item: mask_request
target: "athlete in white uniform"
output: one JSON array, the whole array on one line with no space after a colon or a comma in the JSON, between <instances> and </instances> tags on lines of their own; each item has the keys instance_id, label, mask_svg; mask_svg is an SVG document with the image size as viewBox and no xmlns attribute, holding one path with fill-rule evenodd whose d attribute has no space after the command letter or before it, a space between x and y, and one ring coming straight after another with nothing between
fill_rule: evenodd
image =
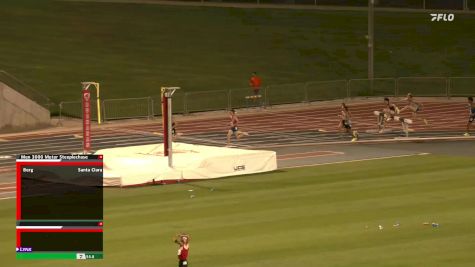
<instances>
[{"instance_id":1,"label":"athlete in white uniform","mask_svg":"<svg viewBox=\"0 0 475 267\"><path fill-rule=\"evenodd\" d=\"M414 120L418 118L418 117L424 120L425 125L429 125L429 124L428 120L422 117L421 117L420 113L422 110L423 106L422 104L415 101L411 93L408 93L406 98L405 100L407 101L407 105L400 110L401 113L406 110L411 110L412 114L412 117Z\"/></svg>"}]
</instances>

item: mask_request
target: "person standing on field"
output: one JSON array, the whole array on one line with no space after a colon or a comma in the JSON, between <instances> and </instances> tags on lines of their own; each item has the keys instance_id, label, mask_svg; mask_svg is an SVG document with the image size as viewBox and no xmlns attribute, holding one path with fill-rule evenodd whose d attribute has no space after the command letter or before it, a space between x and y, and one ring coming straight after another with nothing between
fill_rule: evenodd
<instances>
[{"instance_id":1,"label":"person standing on field","mask_svg":"<svg viewBox=\"0 0 475 267\"><path fill-rule=\"evenodd\" d=\"M178 267L188 267L188 263L189 245L189 235L185 234L180 234L174 238L174 242L179 245L178 254Z\"/></svg>"}]
</instances>

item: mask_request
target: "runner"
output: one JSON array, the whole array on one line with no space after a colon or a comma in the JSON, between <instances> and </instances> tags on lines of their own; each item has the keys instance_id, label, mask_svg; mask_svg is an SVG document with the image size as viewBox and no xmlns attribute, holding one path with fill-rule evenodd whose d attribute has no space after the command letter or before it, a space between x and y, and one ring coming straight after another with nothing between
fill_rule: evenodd
<instances>
[{"instance_id":1,"label":"runner","mask_svg":"<svg viewBox=\"0 0 475 267\"><path fill-rule=\"evenodd\" d=\"M172 123L172 139L173 141L177 140L180 135L181 137L181 133L178 133L176 129L177 124L174 120Z\"/></svg>"},{"instance_id":2,"label":"runner","mask_svg":"<svg viewBox=\"0 0 475 267\"><path fill-rule=\"evenodd\" d=\"M177 235L174 239L174 242L180 246L178 250L178 267L186 267L188 266L188 262L189 246L189 239L190 241L189 235L185 234L179 234L181 235Z\"/></svg>"},{"instance_id":3,"label":"runner","mask_svg":"<svg viewBox=\"0 0 475 267\"><path fill-rule=\"evenodd\" d=\"M378 117L378 129L379 133L382 133L385 127L385 122L390 122L388 121L394 120L394 116L398 114L399 114L399 110L397 106L395 104L391 103L390 102L389 98L385 97L384 99L384 103L385 105L382 111L381 112L377 111L375 113Z\"/></svg>"},{"instance_id":4,"label":"runner","mask_svg":"<svg viewBox=\"0 0 475 267\"><path fill-rule=\"evenodd\" d=\"M468 97L469 112L469 119L467 125L467 132L463 135L466 136L470 136L470 129L471 125L475 120L475 105L473 101L473 97L469 96L471 97Z\"/></svg>"},{"instance_id":5,"label":"runner","mask_svg":"<svg viewBox=\"0 0 475 267\"><path fill-rule=\"evenodd\" d=\"M242 136L246 136L250 135L246 132L243 132L238 129L238 126L239 120L234 109L232 109L229 114L230 116L230 127L227 134L227 145L229 146L231 142L231 137L233 134L235 135L237 140L239 140Z\"/></svg>"},{"instance_id":6,"label":"runner","mask_svg":"<svg viewBox=\"0 0 475 267\"><path fill-rule=\"evenodd\" d=\"M342 129L344 129L346 133L351 133L352 135L352 140L350 141L354 142L358 140L358 135L357 131L355 131L351 132L352 128L351 121L351 113L345 103L342 103L341 106L341 113L339 116L341 119L339 124L339 128Z\"/></svg>"},{"instance_id":7,"label":"runner","mask_svg":"<svg viewBox=\"0 0 475 267\"><path fill-rule=\"evenodd\" d=\"M408 103L405 107L400 110L400 112L402 112L408 109L411 110L412 114L412 118L415 120L418 116L418 113L421 118L420 113L422 110L423 105L421 103L415 102L413 97L411 93L408 93L406 99L405 99ZM425 125L429 125L428 119L422 118L425 124Z\"/></svg>"},{"instance_id":8,"label":"runner","mask_svg":"<svg viewBox=\"0 0 475 267\"><path fill-rule=\"evenodd\" d=\"M378 118L378 123L379 133L384 133L385 123L391 121L397 121L401 123L403 132L404 132L406 137L408 137L409 129L409 124L412 123L412 120L408 119L399 116L397 115L401 112L400 111L396 105L390 102L389 98L385 97L387 98L384 98L385 106L382 111L375 111L374 114L379 117Z\"/></svg>"}]
</instances>

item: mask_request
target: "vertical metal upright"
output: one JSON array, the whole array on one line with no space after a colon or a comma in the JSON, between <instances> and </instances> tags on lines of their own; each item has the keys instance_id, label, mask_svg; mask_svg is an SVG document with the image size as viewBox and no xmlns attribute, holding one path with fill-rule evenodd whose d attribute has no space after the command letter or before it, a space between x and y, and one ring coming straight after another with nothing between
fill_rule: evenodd
<instances>
[{"instance_id":1,"label":"vertical metal upright","mask_svg":"<svg viewBox=\"0 0 475 267\"><path fill-rule=\"evenodd\" d=\"M168 156L168 164L170 168L173 168L173 159L172 140L173 142L172 135L172 96L176 90L180 89L180 87L161 87L162 99L162 114L163 120L164 136L164 156Z\"/></svg>"},{"instance_id":2,"label":"vertical metal upright","mask_svg":"<svg viewBox=\"0 0 475 267\"><path fill-rule=\"evenodd\" d=\"M171 169L173 167L173 163L172 142L173 141L172 137L172 94L169 93L171 92L168 92L169 96L167 96L167 106L168 112L167 110L168 120L167 119L168 123L167 129L168 131L167 137L168 135L168 140L166 140L168 143L168 164Z\"/></svg>"}]
</instances>

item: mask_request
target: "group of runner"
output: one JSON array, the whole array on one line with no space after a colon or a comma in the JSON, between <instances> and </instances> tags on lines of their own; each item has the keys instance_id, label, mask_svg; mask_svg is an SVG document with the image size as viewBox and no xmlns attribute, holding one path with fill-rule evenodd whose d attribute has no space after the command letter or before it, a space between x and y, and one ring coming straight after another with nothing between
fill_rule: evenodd
<instances>
[{"instance_id":1,"label":"group of runner","mask_svg":"<svg viewBox=\"0 0 475 267\"><path fill-rule=\"evenodd\" d=\"M374 111L374 113L377 117L377 121L378 133L383 133L387 122L396 121L401 123L402 129L407 137L409 132L409 124L412 124L414 120L419 119L423 121L426 126L430 125L428 120L420 114L423 108L422 104L415 101L412 94L408 93L406 98L407 104L400 110L396 104L390 102L390 98L384 97L384 107L379 111ZM342 103L341 110L339 128L352 135L352 141L357 141L359 138L358 132L355 130L352 131L351 114L348 107L345 103ZM475 120L475 105L473 101L473 97L469 97L467 98L469 109L469 118L466 127L466 132L463 136L470 136L470 129L471 125ZM407 110L409 110L412 114L411 118L406 118L400 114Z\"/></svg>"},{"instance_id":2,"label":"group of runner","mask_svg":"<svg viewBox=\"0 0 475 267\"><path fill-rule=\"evenodd\" d=\"M399 109L397 105L391 102L389 98L384 98L384 105L380 111L373 111L377 118L377 133L384 133L387 123L392 121L401 123L402 130L407 137L410 130L409 125L413 123L416 120L422 120L426 126L430 125L429 121L421 113L423 106L421 103L415 101L413 96L410 92L405 99L406 104L403 108ZM359 140L359 133L353 129L352 122L352 116L348 106L345 103L341 103L341 112L339 115L340 120L339 123L338 128L350 134L353 142ZM229 127L227 133L227 146L231 145L231 140L234 135L237 140L239 140L244 136L249 136L248 132L241 131L239 128L239 121L236 110L232 109L229 113ZM473 97L468 97L469 113L469 118L467 123L465 136L470 136L470 129L472 124L475 120L475 105L473 101ZM176 132L176 123L173 122L172 129L173 141L181 134ZM401 114L407 110L411 112L411 117L406 117Z\"/></svg>"},{"instance_id":3,"label":"group of runner","mask_svg":"<svg viewBox=\"0 0 475 267\"><path fill-rule=\"evenodd\" d=\"M406 98L407 104L400 110L397 105L391 102L389 98L385 97L384 100L384 107L378 111L374 111L374 115L376 115L377 119L377 123L378 133L383 133L385 129L387 122L394 121L400 122L402 127L402 131L408 136L409 130L409 125L416 119L422 119L425 125L429 125L428 120L420 115L420 113L422 110L422 104L415 101L413 96L410 92ZM345 129L345 131L350 132L352 128L351 123L351 115L349 111L347 106L343 103L340 118L341 116L341 121L339 127L341 129ZM400 114L406 110L410 110L412 114L411 118L406 118L401 115ZM356 141L359 137L357 131L352 131L352 141Z\"/></svg>"}]
</instances>

